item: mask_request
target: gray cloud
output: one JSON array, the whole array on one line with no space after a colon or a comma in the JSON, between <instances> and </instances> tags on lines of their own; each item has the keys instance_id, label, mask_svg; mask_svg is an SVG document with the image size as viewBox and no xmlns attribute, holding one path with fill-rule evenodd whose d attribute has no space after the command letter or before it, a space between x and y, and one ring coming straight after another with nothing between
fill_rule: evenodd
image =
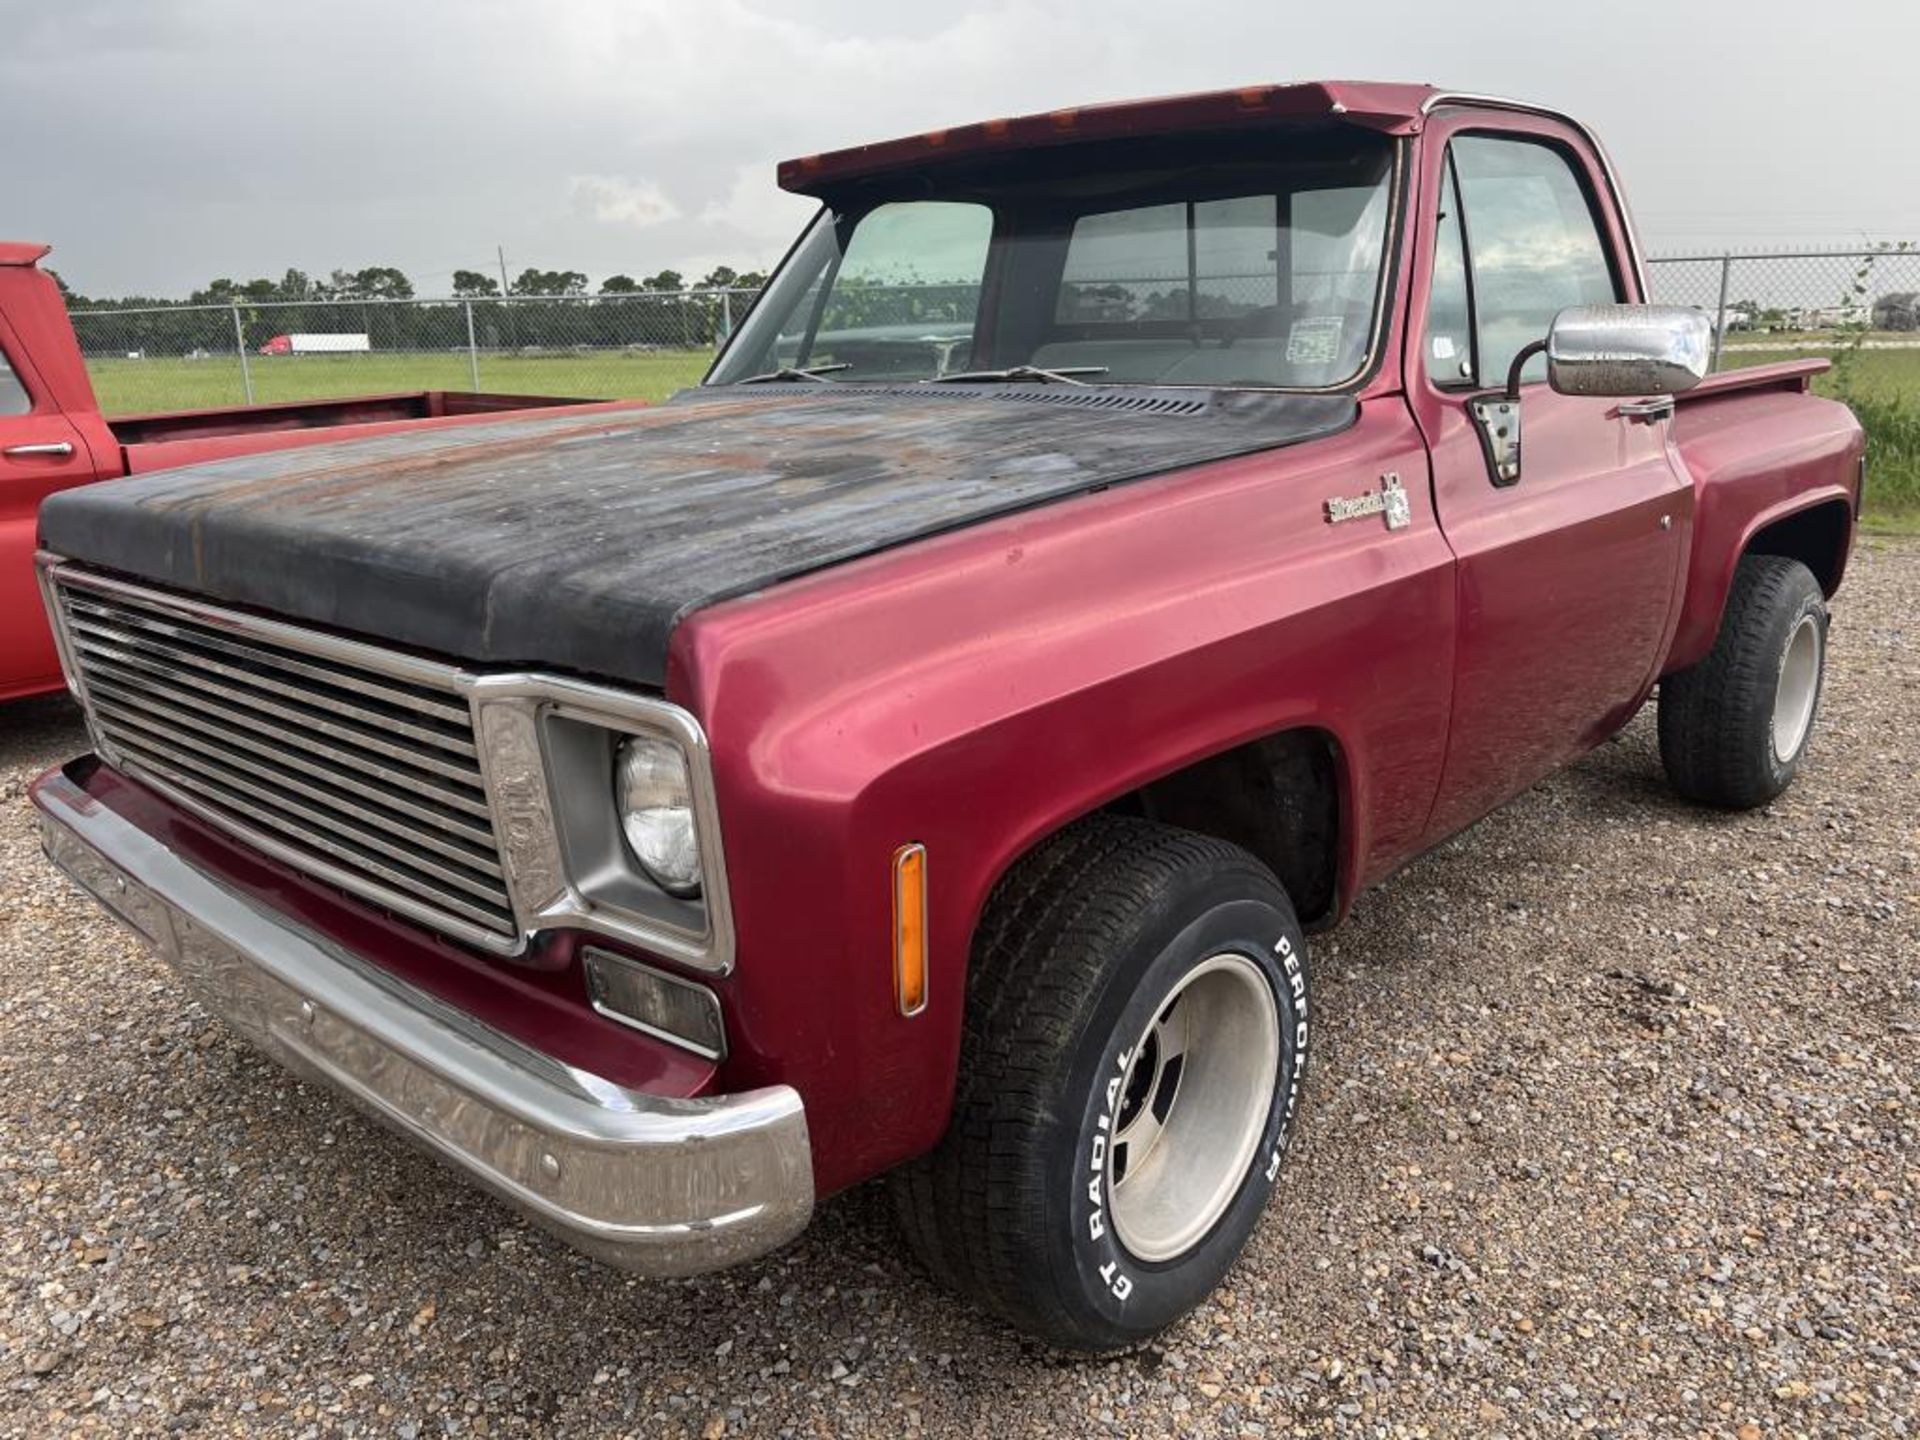
<instances>
[{"instance_id":1,"label":"gray cloud","mask_svg":"<svg viewBox=\"0 0 1920 1440\"><path fill-rule=\"evenodd\" d=\"M1905 129L1920 22L1912 0L1775 0L1573 6L1490 0L1469 8L1398 0L1358 6L1147 0L952 3L605 0L279 0L0 0L0 237L54 241L55 263L81 291L181 293L213 276L397 263L426 291L444 289L454 267L486 268L501 243L511 264L629 273L771 263L810 207L775 190L772 166L783 156L998 114L1142 94L1326 75L1418 79L1549 100L1592 120L1615 150L1652 247L1920 236L1920 173Z\"/></svg>"}]
</instances>

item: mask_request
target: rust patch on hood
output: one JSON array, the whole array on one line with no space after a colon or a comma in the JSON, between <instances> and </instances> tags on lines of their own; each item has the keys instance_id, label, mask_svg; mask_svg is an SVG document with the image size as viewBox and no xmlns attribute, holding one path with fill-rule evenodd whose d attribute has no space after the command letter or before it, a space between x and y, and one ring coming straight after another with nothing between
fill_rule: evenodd
<instances>
[{"instance_id":1,"label":"rust patch on hood","mask_svg":"<svg viewBox=\"0 0 1920 1440\"><path fill-rule=\"evenodd\" d=\"M1113 483L1330 434L1350 424L1357 410L1350 397L1162 391L838 385L692 391L658 408L591 417L528 417L454 430L427 430L245 457L63 492L42 507L43 543L70 558L203 595L484 664L541 664L658 687L672 628L689 610L881 549Z\"/></svg>"}]
</instances>

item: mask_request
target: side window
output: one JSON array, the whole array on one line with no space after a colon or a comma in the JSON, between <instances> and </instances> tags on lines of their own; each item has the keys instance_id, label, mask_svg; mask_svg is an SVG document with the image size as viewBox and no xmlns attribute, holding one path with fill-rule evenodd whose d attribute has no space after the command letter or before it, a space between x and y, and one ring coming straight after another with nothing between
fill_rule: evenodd
<instances>
[{"instance_id":1,"label":"side window","mask_svg":"<svg viewBox=\"0 0 1920 1440\"><path fill-rule=\"evenodd\" d=\"M23 415L31 409L30 397L8 362L5 352L0 350L0 417Z\"/></svg>"},{"instance_id":2,"label":"side window","mask_svg":"<svg viewBox=\"0 0 1920 1440\"><path fill-rule=\"evenodd\" d=\"M1451 159L1444 168L1425 337L1425 364L1428 375L1436 385L1445 386L1473 382L1476 373L1473 361L1472 311L1461 209Z\"/></svg>"},{"instance_id":3,"label":"side window","mask_svg":"<svg viewBox=\"0 0 1920 1440\"><path fill-rule=\"evenodd\" d=\"M1480 382L1500 384L1516 353L1545 336L1555 313L1568 306L1621 299L1586 191L1568 160L1556 148L1540 142L1483 136L1461 136L1451 146L1470 259ZM1543 356L1528 364L1526 380L1545 378Z\"/></svg>"}]
</instances>

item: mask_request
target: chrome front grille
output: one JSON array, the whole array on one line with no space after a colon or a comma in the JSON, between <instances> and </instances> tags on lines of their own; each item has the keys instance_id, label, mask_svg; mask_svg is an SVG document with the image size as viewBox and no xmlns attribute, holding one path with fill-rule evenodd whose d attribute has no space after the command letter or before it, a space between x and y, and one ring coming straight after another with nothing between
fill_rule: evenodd
<instances>
[{"instance_id":1,"label":"chrome front grille","mask_svg":"<svg viewBox=\"0 0 1920 1440\"><path fill-rule=\"evenodd\" d=\"M460 938L498 949L511 949L519 937L477 753L471 710L451 667L63 570L53 580L67 648L106 757L208 819L303 870Z\"/></svg>"}]
</instances>

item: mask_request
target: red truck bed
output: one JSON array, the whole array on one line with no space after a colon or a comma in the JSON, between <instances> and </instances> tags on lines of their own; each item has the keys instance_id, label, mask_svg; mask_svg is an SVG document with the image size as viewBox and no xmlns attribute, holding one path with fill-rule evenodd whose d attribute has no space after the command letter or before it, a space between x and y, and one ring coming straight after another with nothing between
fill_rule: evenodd
<instances>
[{"instance_id":1,"label":"red truck bed","mask_svg":"<svg viewBox=\"0 0 1920 1440\"><path fill-rule=\"evenodd\" d=\"M0 701L56 690L63 684L33 576L38 506L49 494L94 482L240 455L369 437L404 429L460 426L530 410L570 409L582 414L633 408L638 401L586 402L557 397L427 391L106 418L102 416L57 286L38 266L47 246L0 241Z\"/></svg>"},{"instance_id":2,"label":"red truck bed","mask_svg":"<svg viewBox=\"0 0 1920 1440\"><path fill-rule=\"evenodd\" d=\"M451 391L413 391L353 397L108 417L107 426L125 448L214 439L251 438L307 431L332 431L351 426L384 425L477 416L532 409L572 406L591 403L568 398ZM181 463L177 457L169 456L170 463Z\"/></svg>"}]
</instances>

